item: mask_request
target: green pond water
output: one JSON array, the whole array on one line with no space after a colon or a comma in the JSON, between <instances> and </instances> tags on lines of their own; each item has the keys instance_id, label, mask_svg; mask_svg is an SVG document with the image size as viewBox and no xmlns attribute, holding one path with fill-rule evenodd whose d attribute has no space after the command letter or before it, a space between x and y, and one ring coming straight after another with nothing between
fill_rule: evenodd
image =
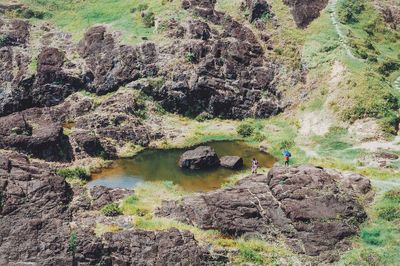
<instances>
[{"instance_id":1,"label":"green pond water","mask_svg":"<svg viewBox=\"0 0 400 266\"><path fill-rule=\"evenodd\" d=\"M171 149L167 150L146 150L131 159L116 160L110 167L92 175L92 179L89 183L90 187L98 185L115 188L133 188L144 182L153 181L170 181L180 186L186 191L194 192L199 191L210 191L218 188L226 181L228 177L234 175L237 171L220 167L214 169L193 171L180 169L177 164L180 157L187 149ZM206 145L213 147L220 158L227 155L234 155L242 157L244 161L244 169L250 169L252 157L255 157L260 163L260 167L270 167L275 163L275 159L271 155L261 152L256 148L249 146L243 142L235 141L221 141L208 143Z\"/></svg>"}]
</instances>

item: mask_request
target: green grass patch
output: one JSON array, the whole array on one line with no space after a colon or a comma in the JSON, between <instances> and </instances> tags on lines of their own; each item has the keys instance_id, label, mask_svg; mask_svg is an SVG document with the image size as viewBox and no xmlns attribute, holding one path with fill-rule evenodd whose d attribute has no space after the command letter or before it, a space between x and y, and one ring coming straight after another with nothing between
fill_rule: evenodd
<instances>
[{"instance_id":1,"label":"green grass patch","mask_svg":"<svg viewBox=\"0 0 400 266\"><path fill-rule=\"evenodd\" d=\"M114 203L110 203L101 208L101 212L106 216L108 216L112 217L117 216L122 214L122 211L118 205L119 204Z\"/></svg>"},{"instance_id":2,"label":"green grass patch","mask_svg":"<svg viewBox=\"0 0 400 266\"><path fill-rule=\"evenodd\" d=\"M339 265L396 265L400 259L400 230L399 226L400 217L395 215L397 213L390 211L392 207L398 206L398 196L400 193L400 189L396 188L385 193L383 196L379 197L375 205L368 210L370 220L361 228L359 236L354 239L354 249L344 254L341 258Z\"/></svg>"},{"instance_id":3,"label":"green grass patch","mask_svg":"<svg viewBox=\"0 0 400 266\"><path fill-rule=\"evenodd\" d=\"M71 1L57 0L22 0L21 2L38 12L46 12L46 19L58 26L61 30L72 33L75 39L81 39L86 29L96 24L109 24L117 30L122 32L123 40L129 43L137 43L143 41L143 39L158 40L161 38L159 32L163 30L163 26L166 21L173 18L179 21L186 17L186 11L181 8L181 1L177 0L166 1L164 0L155 0L151 1L141 0L121 0L117 1L103 0ZM159 20L159 29L155 29L155 20ZM31 20L36 21L33 16Z\"/></svg>"},{"instance_id":4,"label":"green grass patch","mask_svg":"<svg viewBox=\"0 0 400 266\"><path fill-rule=\"evenodd\" d=\"M68 182L72 183L85 184L90 178L90 173L86 168L80 167L71 167L69 168L62 168L57 170L56 173L58 175L65 178Z\"/></svg>"}]
</instances>

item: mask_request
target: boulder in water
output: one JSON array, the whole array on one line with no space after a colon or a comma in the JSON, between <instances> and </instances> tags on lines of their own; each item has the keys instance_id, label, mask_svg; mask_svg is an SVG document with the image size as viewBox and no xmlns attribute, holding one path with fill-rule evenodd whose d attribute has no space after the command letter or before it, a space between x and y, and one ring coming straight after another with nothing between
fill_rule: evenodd
<instances>
[{"instance_id":1,"label":"boulder in water","mask_svg":"<svg viewBox=\"0 0 400 266\"><path fill-rule=\"evenodd\" d=\"M220 165L223 167L231 169L239 169L243 167L243 160L241 157L237 156L225 156L220 159Z\"/></svg>"},{"instance_id":2,"label":"boulder in water","mask_svg":"<svg viewBox=\"0 0 400 266\"><path fill-rule=\"evenodd\" d=\"M218 157L213 148L212 148L208 146L200 146L196 148L197 149L187 151L182 155L179 161L179 166L186 169L197 170L211 168L219 166L220 162L219 158Z\"/></svg>"}]
</instances>

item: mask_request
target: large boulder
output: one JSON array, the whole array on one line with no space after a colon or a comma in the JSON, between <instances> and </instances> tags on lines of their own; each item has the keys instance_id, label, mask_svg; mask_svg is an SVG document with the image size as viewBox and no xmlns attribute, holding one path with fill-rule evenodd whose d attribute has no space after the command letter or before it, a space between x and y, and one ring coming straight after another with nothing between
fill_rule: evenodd
<instances>
[{"instance_id":1,"label":"large boulder","mask_svg":"<svg viewBox=\"0 0 400 266\"><path fill-rule=\"evenodd\" d=\"M244 0L241 5L242 12L243 11L247 11L248 15L248 17L247 17L250 22L254 22L255 20L260 19L264 16L269 14L270 15L271 14L271 10L269 5L268 5L267 1L263 0Z\"/></svg>"},{"instance_id":2,"label":"large boulder","mask_svg":"<svg viewBox=\"0 0 400 266\"><path fill-rule=\"evenodd\" d=\"M298 27L303 28L307 27L313 20L319 17L320 13L328 4L328 0L284 0L283 2L291 8L291 12L296 23Z\"/></svg>"},{"instance_id":3,"label":"large boulder","mask_svg":"<svg viewBox=\"0 0 400 266\"><path fill-rule=\"evenodd\" d=\"M235 186L195 196L190 196L178 201L164 201L157 211L157 215L177 219L182 222L197 226L203 229L216 229L227 235L238 236L249 233L255 233L266 239L273 239L280 235L284 235L288 244L297 252L312 256L317 256L320 261L331 262L339 259L339 251L348 248L349 244L348 237L357 233L358 227L367 217L363 207L358 203L357 196L363 196L370 191L370 186L364 185L370 181L363 177L356 178L336 172L332 173L319 167L304 165L289 167L273 167L267 175L251 176L243 179ZM353 181L358 184L353 186L348 183Z\"/></svg>"},{"instance_id":4,"label":"large boulder","mask_svg":"<svg viewBox=\"0 0 400 266\"><path fill-rule=\"evenodd\" d=\"M63 129L60 123L55 123L47 118L40 116L40 112L36 112L36 114L30 115L30 113L17 113L4 117L0 117L0 148L5 149L13 149L34 156L34 157L50 161L71 161L73 157L72 153L72 149L67 136L63 134Z\"/></svg>"},{"instance_id":5,"label":"large boulder","mask_svg":"<svg viewBox=\"0 0 400 266\"><path fill-rule=\"evenodd\" d=\"M211 168L216 167L218 166L220 162L218 157L214 150L211 147L207 146L200 146L193 150L190 150L184 153L180 158L178 163L181 168L193 170L197 170Z\"/></svg>"},{"instance_id":6,"label":"large boulder","mask_svg":"<svg viewBox=\"0 0 400 266\"><path fill-rule=\"evenodd\" d=\"M239 169L243 167L243 160L241 157L237 156L225 156L220 159L220 165L223 167L233 169Z\"/></svg>"},{"instance_id":7,"label":"large boulder","mask_svg":"<svg viewBox=\"0 0 400 266\"><path fill-rule=\"evenodd\" d=\"M102 186L96 186L90 189L90 195L92 199L92 208L95 209L99 209L104 206L110 203L117 202L128 196L132 194L133 192L132 190L116 188L109 188Z\"/></svg>"}]
</instances>

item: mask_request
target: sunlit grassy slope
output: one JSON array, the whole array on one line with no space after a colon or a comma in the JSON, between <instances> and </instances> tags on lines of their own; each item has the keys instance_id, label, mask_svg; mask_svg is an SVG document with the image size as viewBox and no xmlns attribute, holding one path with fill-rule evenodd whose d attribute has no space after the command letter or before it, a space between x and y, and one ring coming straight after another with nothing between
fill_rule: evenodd
<instances>
[{"instance_id":1,"label":"sunlit grassy slope","mask_svg":"<svg viewBox=\"0 0 400 266\"><path fill-rule=\"evenodd\" d=\"M117 0L119 1L111 0L21 0L35 11L40 11L45 12L45 19L57 25L61 30L72 33L75 39L79 39L87 28L95 24L104 23L111 25L117 30L121 31L124 41L131 43L137 43L142 41L146 38L151 39L157 39L158 35L154 27L148 27L144 24L141 16L141 12L153 12L156 18L163 20L174 18L178 20L185 17L185 11L180 6L182 1L178 0L165 1L167 0Z\"/></svg>"}]
</instances>

